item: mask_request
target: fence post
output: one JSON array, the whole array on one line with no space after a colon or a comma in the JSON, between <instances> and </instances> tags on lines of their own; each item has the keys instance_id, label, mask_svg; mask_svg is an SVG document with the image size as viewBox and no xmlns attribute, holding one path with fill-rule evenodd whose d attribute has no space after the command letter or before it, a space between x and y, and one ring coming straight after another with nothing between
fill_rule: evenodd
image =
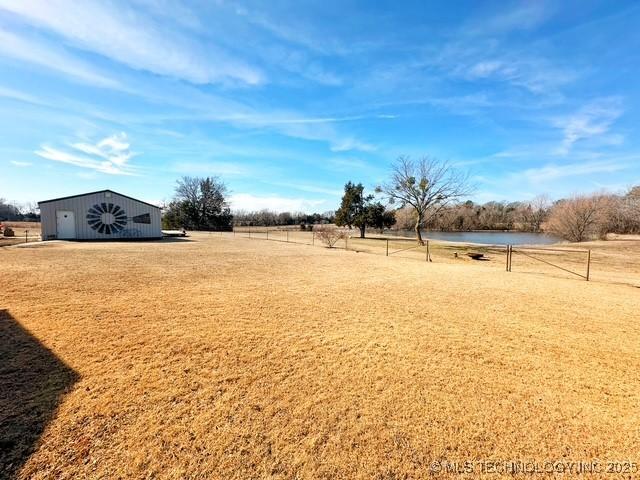
<instances>
[{"instance_id":1,"label":"fence post","mask_svg":"<svg viewBox=\"0 0 640 480\"><path fill-rule=\"evenodd\" d=\"M315 241L315 231L313 231L312 234L312 246L314 245Z\"/></svg>"},{"instance_id":2,"label":"fence post","mask_svg":"<svg viewBox=\"0 0 640 480\"><path fill-rule=\"evenodd\" d=\"M589 281L590 277L590 267L591 253L591 249L588 249L587 264L586 281Z\"/></svg>"},{"instance_id":3,"label":"fence post","mask_svg":"<svg viewBox=\"0 0 640 480\"><path fill-rule=\"evenodd\" d=\"M509 245L506 245L506 270L508 273L509 269Z\"/></svg>"},{"instance_id":4,"label":"fence post","mask_svg":"<svg viewBox=\"0 0 640 480\"><path fill-rule=\"evenodd\" d=\"M431 261L430 257L430 253L429 240L426 240L426 260L427 262Z\"/></svg>"},{"instance_id":5,"label":"fence post","mask_svg":"<svg viewBox=\"0 0 640 480\"><path fill-rule=\"evenodd\" d=\"M386 239L386 255L388 258L389 254L389 239Z\"/></svg>"},{"instance_id":6,"label":"fence post","mask_svg":"<svg viewBox=\"0 0 640 480\"><path fill-rule=\"evenodd\" d=\"M512 271L512 267L513 251L513 245L511 245L510 248L510 256L509 265L509 269L510 273Z\"/></svg>"},{"instance_id":7,"label":"fence post","mask_svg":"<svg viewBox=\"0 0 640 480\"><path fill-rule=\"evenodd\" d=\"M25 230L25 243L28 243L28 230Z\"/></svg>"}]
</instances>

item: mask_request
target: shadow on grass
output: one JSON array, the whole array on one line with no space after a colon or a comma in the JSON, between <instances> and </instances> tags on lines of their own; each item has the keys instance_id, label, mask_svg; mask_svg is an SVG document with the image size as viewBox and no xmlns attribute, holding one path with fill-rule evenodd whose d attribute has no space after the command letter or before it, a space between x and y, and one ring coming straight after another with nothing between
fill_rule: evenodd
<instances>
[{"instance_id":1,"label":"shadow on grass","mask_svg":"<svg viewBox=\"0 0 640 480\"><path fill-rule=\"evenodd\" d=\"M163 238L159 240L163 243L174 243L189 242L193 242L194 240L187 237L163 237Z\"/></svg>"},{"instance_id":2,"label":"shadow on grass","mask_svg":"<svg viewBox=\"0 0 640 480\"><path fill-rule=\"evenodd\" d=\"M58 358L20 325L7 310L0 309L0 478L14 478L31 454L35 451L40 437L49 422L53 417L63 394L68 391L78 378L78 374Z\"/></svg>"}]
</instances>

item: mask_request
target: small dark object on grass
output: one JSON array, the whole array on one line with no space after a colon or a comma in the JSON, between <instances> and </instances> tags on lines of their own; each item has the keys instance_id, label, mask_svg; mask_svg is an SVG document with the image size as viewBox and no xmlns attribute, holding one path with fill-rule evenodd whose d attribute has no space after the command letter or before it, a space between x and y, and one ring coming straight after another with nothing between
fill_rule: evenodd
<instances>
[{"instance_id":1,"label":"small dark object on grass","mask_svg":"<svg viewBox=\"0 0 640 480\"><path fill-rule=\"evenodd\" d=\"M471 252L470 252L466 254L474 260L486 260L483 253Z\"/></svg>"},{"instance_id":2,"label":"small dark object on grass","mask_svg":"<svg viewBox=\"0 0 640 480\"><path fill-rule=\"evenodd\" d=\"M14 237L15 235L15 234L14 230L10 227L5 227L4 229L4 233L3 233L5 237Z\"/></svg>"}]
</instances>

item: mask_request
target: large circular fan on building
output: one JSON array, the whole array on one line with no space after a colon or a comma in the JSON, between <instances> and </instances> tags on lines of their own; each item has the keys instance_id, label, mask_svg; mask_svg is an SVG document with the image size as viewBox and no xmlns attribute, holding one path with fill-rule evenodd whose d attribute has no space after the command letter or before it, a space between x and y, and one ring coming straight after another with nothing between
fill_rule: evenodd
<instances>
[{"instance_id":1,"label":"large circular fan on building","mask_svg":"<svg viewBox=\"0 0 640 480\"><path fill-rule=\"evenodd\" d=\"M127 222L126 212L119 206L112 203L99 203L88 209L87 220L90 227L100 233L109 234L121 232L125 227Z\"/></svg>"}]
</instances>

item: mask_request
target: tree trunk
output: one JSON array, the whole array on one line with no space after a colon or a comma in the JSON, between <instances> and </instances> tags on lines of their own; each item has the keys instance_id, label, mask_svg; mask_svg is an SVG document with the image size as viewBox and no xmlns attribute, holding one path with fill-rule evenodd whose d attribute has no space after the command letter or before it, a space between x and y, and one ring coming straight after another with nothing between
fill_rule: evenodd
<instances>
[{"instance_id":1,"label":"tree trunk","mask_svg":"<svg viewBox=\"0 0 640 480\"><path fill-rule=\"evenodd\" d=\"M363 224L359 226L360 232L360 238L365 238L365 232L366 226L363 222Z\"/></svg>"},{"instance_id":2,"label":"tree trunk","mask_svg":"<svg viewBox=\"0 0 640 480\"><path fill-rule=\"evenodd\" d=\"M419 214L414 228L415 229L417 241L419 245L424 245L424 242L421 235L420 226L422 222L422 218Z\"/></svg>"}]
</instances>

